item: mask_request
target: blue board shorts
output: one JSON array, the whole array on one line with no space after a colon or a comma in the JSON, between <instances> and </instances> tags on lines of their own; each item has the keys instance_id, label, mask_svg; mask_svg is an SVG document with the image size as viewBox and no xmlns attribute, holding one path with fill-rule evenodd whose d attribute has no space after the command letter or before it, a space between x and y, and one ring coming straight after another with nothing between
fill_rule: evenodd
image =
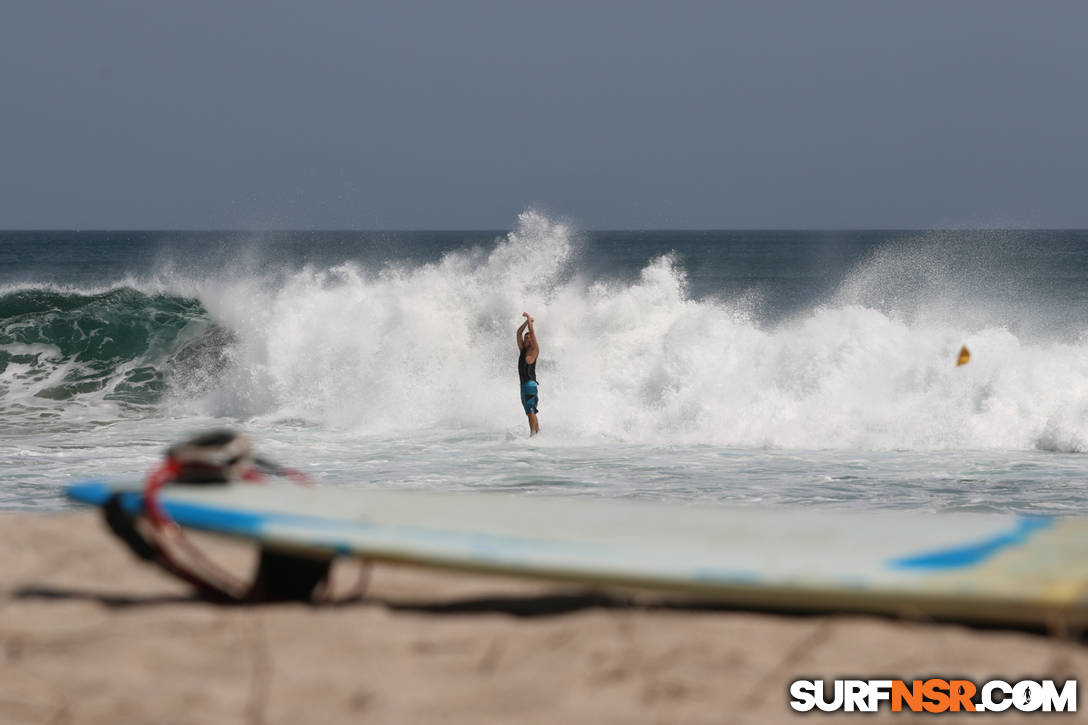
<instances>
[{"instance_id":1,"label":"blue board shorts","mask_svg":"<svg viewBox=\"0 0 1088 725\"><path fill-rule=\"evenodd\" d=\"M536 381L528 381L521 384L521 396L522 404L526 414L534 413L538 413L538 386Z\"/></svg>"}]
</instances>

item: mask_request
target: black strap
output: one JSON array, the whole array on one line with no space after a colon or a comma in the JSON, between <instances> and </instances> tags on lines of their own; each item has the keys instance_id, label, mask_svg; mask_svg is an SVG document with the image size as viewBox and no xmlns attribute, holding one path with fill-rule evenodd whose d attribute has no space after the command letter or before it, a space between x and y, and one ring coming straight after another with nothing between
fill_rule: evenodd
<instances>
[{"instance_id":1,"label":"black strap","mask_svg":"<svg viewBox=\"0 0 1088 725\"><path fill-rule=\"evenodd\" d=\"M121 502L121 494L113 494L103 506L104 519L111 531L126 544L133 553L142 560L155 564L195 586L204 598L215 601L240 602L313 601L317 589L327 580L333 557L313 558L262 548L257 573L252 586L241 600L207 581L195 573L166 559L164 553L144 536L137 527L138 518L125 510Z\"/></svg>"},{"instance_id":2,"label":"black strap","mask_svg":"<svg viewBox=\"0 0 1088 725\"><path fill-rule=\"evenodd\" d=\"M104 519L112 532L119 538L141 559L148 561L157 562L159 555L157 549L136 529L136 518L124 510L121 501L121 494L114 494L107 501L103 508Z\"/></svg>"}]
</instances>

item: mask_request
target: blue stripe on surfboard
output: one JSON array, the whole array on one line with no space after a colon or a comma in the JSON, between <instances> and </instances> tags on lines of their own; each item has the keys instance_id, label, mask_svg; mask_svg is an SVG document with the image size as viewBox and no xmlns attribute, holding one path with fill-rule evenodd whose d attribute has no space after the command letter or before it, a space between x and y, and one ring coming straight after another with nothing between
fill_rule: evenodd
<instances>
[{"instance_id":1,"label":"blue stripe on surfboard","mask_svg":"<svg viewBox=\"0 0 1088 725\"><path fill-rule=\"evenodd\" d=\"M518 560L518 554L547 551L584 554L588 550L600 550L598 546L527 537L518 537L481 533L451 532L422 528L387 525L377 527L365 521L339 519L330 517L256 511L246 512L213 504L175 501L166 496L159 500L163 510L178 524L208 531L260 539L268 538L268 529L276 527L289 527L321 530L319 537L311 537L305 545L332 550L344 555L351 555L354 550L337 535L348 532L374 531L396 539L442 546L468 546L468 553L472 558L483 561ZM119 493L122 509L136 516L143 512L143 494L138 491L119 491L102 482L92 481L68 486L66 493L68 497L81 502L102 506L114 495Z\"/></svg>"},{"instance_id":2,"label":"blue stripe on surfboard","mask_svg":"<svg viewBox=\"0 0 1088 725\"><path fill-rule=\"evenodd\" d=\"M1012 530L979 542L962 546L958 546L892 560L888 565L894 569L943 570L973 566L982 562L1005 549L1023 544L1034 534L1053 525L1053 517L1021 517Z\"/></svg>"},{"instance_id":3,"label":"blue stripe on surfboard","mask_svg":"<svg viewBox=\"0 0 1088 725\"><path fill-rule=\"evenodd\" d=\"M241 512L202 505L195 505L166 501L162 503L164 510L178 523L211 530L234 533L257 537L269 517L263 514ZM137 491L116 491L103 482L93 481L71 485L65 490L68 498L85 503L102 506L114 495L119 495L122 508L132 514L140 514L143 509L143 495Z\"/></svg>"},{"instance_id":4,"label":"blue stripe on surfboard","mask_svg":"<svg viewBox=\"0 0 1088 725\"><path fill-rule=\"evenodd\" d=\"M239 511L207 504L180 502L164 498L159 501L166 513L179 524L211 531L235 534L259 538L265 526L285 523L327 527L340 523L326 518L288 514L275 514ZM67 497L80 502L101 506L107 502L111 496L119 494L122 508L129 513L136 515L143 512L143 494L139 491L117 491L104 482L92 481L69 486L66 490ZM369 525L362 522L351 522L353 528L365 528Z\"/></svg>"},{"instance_id":5,"label":"blue stripe on surfboard","mask_svg":"<svg viewBox=\"0 0 1088 725\"><path fill-rule=\"evenodd\" d=\"M113 493L107 483L99 481L87 481L85 482L69 485L66 489L65 493L68 498L81 502L100 506L105 504Z\"/></svg>"}]
</instances>

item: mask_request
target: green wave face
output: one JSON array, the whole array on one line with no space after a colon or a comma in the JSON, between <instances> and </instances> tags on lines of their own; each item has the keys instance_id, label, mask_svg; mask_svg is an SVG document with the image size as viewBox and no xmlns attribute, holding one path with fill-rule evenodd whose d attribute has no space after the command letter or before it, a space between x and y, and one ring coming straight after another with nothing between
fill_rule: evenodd
<instances>
[{"instance_id":1,"label":"green wave face","mask_svg":"<svg viewBox=\"0 0 1088 725\"><path fill-rule=\"evenodd\" d=\"M15 397L59 401L77 400L90 395L129 406L155 406L172 387L192 393L208 386L228 364L227 355L234 336L213 324L199 300L163 294L147 294L131 288L117 288L102 293L86 294L40 289L19 290L0 295L0 396L11 402Z\"/></svg>"}]
</instances>

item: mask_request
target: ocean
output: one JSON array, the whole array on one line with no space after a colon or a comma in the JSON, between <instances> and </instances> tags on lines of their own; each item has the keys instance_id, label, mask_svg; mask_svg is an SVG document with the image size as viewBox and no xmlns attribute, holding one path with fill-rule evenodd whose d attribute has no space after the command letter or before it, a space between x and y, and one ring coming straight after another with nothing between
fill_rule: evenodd
<instances>
[{"instance_id":1,"label":"ocean","mask_svg":"<svg viewBox=\"0 0 1088 725\"><path fill-rule=\"evenodd\" d=\"M680 502L1088 515L1088 231L588 231L531 209L508 230L469 232L0 232L0 509L61 510L65 484L89 478L137 480L155 465L168 445L196 432L224 426L247 431L260 452L329 486L515 491L524 495L615 496ZM519 402L515 332L524 310L535 316L540 345L540 435L532 440ZM964 344L972 353L968 365L954 364Z\"/></svg>"}]
</instances>

